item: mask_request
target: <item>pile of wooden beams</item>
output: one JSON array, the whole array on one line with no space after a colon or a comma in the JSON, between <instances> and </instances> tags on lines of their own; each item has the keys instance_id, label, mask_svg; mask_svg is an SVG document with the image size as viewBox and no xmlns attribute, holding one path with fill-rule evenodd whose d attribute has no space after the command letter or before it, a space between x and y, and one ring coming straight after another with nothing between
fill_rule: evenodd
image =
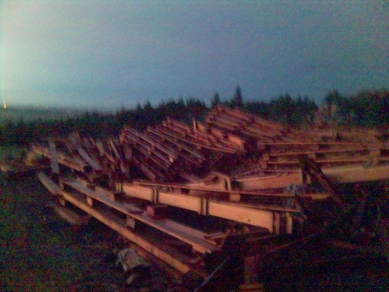
<instances>
[{"instance_id":1,"label":"pile of wooden beams","mask_svg":"<svg viewBox=\"0 0 389 292\"><path fill-rule=\"evenodd\" d=\"M389 143L377 139L372 141L370 134L365 141L361 135L352 139L323 138L317 131L305 132L283 126L240 111L222 106L217 106L210 111L204 123L194 121L192 125L187 125L169 118L160 125L149 127L144 132L140 132L129 125L124 126L118 138L112 137L101 140L95 140L90 137L82 137L76 132L67 139L56 141L58 150L56 156L59 163L79 172L105 176L112 186L118 180L147 179L154 182L186 183L187 185L220 186L215 189L222 190L255 190L273 188L283 188L291 184L303 184L308 182L301 170L301 161L308 159L316 163L333 181L342 183L383 179L388 175ZM49 147L34 145L32 149L36 152L49 158L53 155ZM375 130L375 136L380 134ZM226 186L222 186L223 180Z\"/></svg>"},{"instance_id":2,"label":"pile of wooden beams","mask_svg":"<svg viewBox=\"0 0 389 292\"><path fill-rule=\"evenodd\" d=\"M156 205L166 205L196 212L201 215L219 217L264 228L271 232L290 229L285 222L281 224L274 214L278 216L302 211L295 193L291 194L285 193L285 188L315 184L321 184L328 187L316 189L305 188L303 192L298 194L300 198L305 196L315 200L332 197L336 200L331 185L379 180L389 178L389 143L361 139L357 141L323 139L313 131L312 133L303 132L270 122L235 109L218 106L211 110L205 123L194 122L191 126L168 118L163 124L148 128L142 133L128 125L124 127L118 138L111 137L101 140L97 140L74 133L68 139L50 140L48 147L41 145L34 145L31 150L51 159L53 173L60 172L54 161L70 169L79 177L86 179L90 182L109 187L125 193L129 197L144 200Z\"/></svg>"},{"instance_id":3,"label":"pile of wooden beams","mask_svg":"<svg viewBox=\"0 0 389 292\"><path fill-rule=\"evenodd\" d=\"M262 250L266 246L278 245L281 249L284 241L293 240L302 235L302 240L324 231L332 219L344 213L332 210L352 210L357 218L350 220L356 224L361 221L356 208L352 209L335 187L339 184L389 179L389 143L381 139L382 135L370 132L367 139L360 135L352 137L325 137L316 130L305 132L280 125L240 111L222 106L217 106L211 110L203 123L194 121L192 125L187 125L169 118L160 125L149 127L142 133L129 125L124 126L119 136L96 139L74 133L66 139L49 139L48 145L40 144L31 146L34 152L50 159L51 176L41 173L37 176L50 192L56 196L62 205L69 203L99 220L183 273L194 270L209 276L204 269L207 256L212 253L220 254L239 251L246 262L252 258L244 250ZM321 189L309 188L318 183ZM300 231L302 226L310 231ZM250 275L257 273L255 268Z\"/></svg>"}]
</instances>

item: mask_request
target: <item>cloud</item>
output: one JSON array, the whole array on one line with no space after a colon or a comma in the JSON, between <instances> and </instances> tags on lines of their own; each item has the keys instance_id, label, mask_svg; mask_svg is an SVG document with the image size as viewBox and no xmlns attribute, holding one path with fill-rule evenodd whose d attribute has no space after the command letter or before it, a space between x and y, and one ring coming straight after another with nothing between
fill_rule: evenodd
<instances>
[{"instance_id":1,"label":"cloud","mask_svg":"<svg viewBox=\"0 0 389 292\"><path fill-rule=\"evenodd\" d=\"M363 1L353 2L345 1L183 1L29 1L7 1L3 4L0 25L2 35L0 47L0 91L35 91L34 97L47 92L53 93L52 102L61 102L61 94L76 103L84 99L83 103L92 102L94 96L116 96L113 100L119 105L129 93L134 100L159 99L198 94L200 98L207 98L217 91L225 98L230 97L237 84L241 85L246 98L268 98L287 91L293 94L307 94L319 98L334 86L341 90L359 90L362 86L378 87L387 86L389 59L389 38L388 9L380 5L378 0L372 5ZM19 94L18 101L23 102L23 97Z\"/></svg>"}]
</instances>

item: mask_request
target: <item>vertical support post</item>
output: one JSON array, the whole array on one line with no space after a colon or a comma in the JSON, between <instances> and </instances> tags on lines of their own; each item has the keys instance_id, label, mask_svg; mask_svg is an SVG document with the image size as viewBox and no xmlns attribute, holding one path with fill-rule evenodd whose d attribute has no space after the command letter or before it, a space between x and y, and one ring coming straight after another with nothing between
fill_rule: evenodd
<instances>
[{"instance_id":1,"label":"vertical support post","mask_svg":"<svg viewBox=\"0 0 389 292\"><path fill-rule=\"evenodd\" d=\"M202 215L207 216L208 214L208 199L203 197L201 197L200 202L200 210L199 214Z\"/></svg>"},{"instance_id":2,"label":"vertical support post","mask_svg":"<svg viewBox=\"0 0 389 292\"><path fill-rule=\"evenodd\" d=\"M288 234L292 234L293 232L293 219L290 213L291 212L287 212L285 215L286 225L286 233Z\"/></svg>"},{"instance_id":3,"label":"vertical support post","mask_svg":"<svg viewBox=\"0 0 389 292\"><path fill-rule=\"evenodd\" d=\"M127 216L126 221L126 225L131 228L133 229L135 228L136 220L130 216Z\"/></svg>"},{"instance_id":4,"label":"vertical support post","mask_svg":"<svg viewBox=\"0 0 389 292\"><path fill-rule=\"evenodd\" d=\"M87 196L86 201L89 206L93 206L93 199L89 197L88 198Z\"/></svg>"},{"instance_id":5,"label":"vertical support post","mask_svg":"<svg viewBox=\"0 0 389 292\"><path fill-rule=\"evenodd\" d=\"M123 192L123 187L122 183L118 182L116 182L115 187L116 191L119 192Z\"/></svg>"},{"instance_id":6,"label":"vertical support post","mask_svg":"<svg viewBox=\"0 0 389 292\"><path fill-rule=\"evenodd\" d=\"M276 212L273 212L273 233L276 234L280 234L280 220L281 222L280 214Z\"/></svg>"},{"instance_id":7,"label":"vertical support post","mask_svg":"<svg viewBox=\"0 0 389 292\"><path fill-rule=\"evenodd\" d=\"M51 159L51 166L52 178L57 184L59 181L59 172L58 155L56 149L55 143L50 139L49 140L49 148Z\"/></svg>"},{"instance_id":8,"label":"vertical support post","mask_svg":"<svg viewBox=\"0 0 389 292\"><path fill-rule=\"evenodd\" d=\"M158 204L159 202L159 193L158 188L154 187L156 188L153 188L152 202L155 204Z\"/></svg>"},{"instance_id":9,"label":"vertical support post","mask_svg":"<svg viewBox=\"0 0 389 292\"><path fill-rule=\"evenodd\" d=\"M63 198L59 198L59 201L62 206L65 206L66 204L66 200Z\"/></svg>"}]
</instances>

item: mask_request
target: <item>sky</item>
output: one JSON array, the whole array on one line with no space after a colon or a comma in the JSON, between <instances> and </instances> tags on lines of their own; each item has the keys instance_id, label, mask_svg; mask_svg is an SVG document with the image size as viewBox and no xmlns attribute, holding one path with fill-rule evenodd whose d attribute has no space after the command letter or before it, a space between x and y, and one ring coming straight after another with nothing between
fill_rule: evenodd
<instances>
[{"instance_id":1,"label":"sky","mask_svg":"<svg viewBox=\"0 0 389 292\"><path fill-rule=\"evenodd\" d=\"M244 100L267 101L286 93L310 97L319 103L330 90L336 89L346 96L363 90L389 88L389 2L385 0L348 1L324 0L292 0L288 1L270 0L191 0L154 0L121 1L83 0L74 1L56 0L49 1L33 0L1 0L0 5L0 101L10 105L79 107L116 109L124 107L130 108L148 101L153 105L173 99L196 97L208 103L217 91L222 100L230 100L239 84Z\"/></svg>"}]
</instances>

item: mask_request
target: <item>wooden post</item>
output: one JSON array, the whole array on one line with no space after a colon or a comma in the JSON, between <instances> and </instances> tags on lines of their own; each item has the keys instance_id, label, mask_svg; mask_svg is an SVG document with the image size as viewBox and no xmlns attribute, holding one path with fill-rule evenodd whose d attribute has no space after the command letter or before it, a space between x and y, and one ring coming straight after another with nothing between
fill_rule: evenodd
<instances>
[{"instance_id":1,"label":"wooden post","mask_svg":"<svg viewBox=\"0 0 389 292\"><path fill-rule=\"evenodd\" d=\"M131 228L134 229L136 224L136 220L130 216L127 216L126 221L126 225Z\"/></svg>"},{"instance_id":2,"label":"wooden post","mask_svg":"<svg viewBox=\"0 0 389 292\"><path fill-rule=\"evenodd\" d=\"M62 206L66 206L66 200L65 199L61 197L60 199L59 197L59 201Z\"/></svg>"},{"instance_id":3,"label":"wooden post","mask_svg":"<svg viewBox=\"0 0 389 292\"><path fill-rule=\"evenodd\" d=\"M93 206L93 199L89 197L88 198L87 196L86 201L89 206Z\"/></svg>"}]
</instances>

